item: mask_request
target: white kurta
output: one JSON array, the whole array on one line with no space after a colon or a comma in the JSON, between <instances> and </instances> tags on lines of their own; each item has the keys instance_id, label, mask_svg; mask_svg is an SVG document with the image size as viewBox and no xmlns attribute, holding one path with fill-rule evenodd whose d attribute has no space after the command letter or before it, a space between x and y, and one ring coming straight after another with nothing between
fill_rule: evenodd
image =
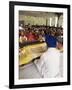
<instances>
[{"instance_id":1,"label":"white kurta","mask_svg":"<svg viewBox=\"0 0 72 90\"><path fill-rule=\"evenodd\" d=\"M42 76L42 77L46 78L55 77L59 77L60 69L60 54L59 50L58 50L55 48L50 48L44 53L43 54L40 59L41 60L35 61L35 63L38 69Z\"/></svg>"},{"instance_id":2,"label":"white kurta","mask_svg":"<svg viewBox=\"0 0 72 90\"><path fill-rule=\"evenodd\" d=\"M60 74L62 78L63 76L63 52L60 52Z\"/></svg>"}]
</instances>

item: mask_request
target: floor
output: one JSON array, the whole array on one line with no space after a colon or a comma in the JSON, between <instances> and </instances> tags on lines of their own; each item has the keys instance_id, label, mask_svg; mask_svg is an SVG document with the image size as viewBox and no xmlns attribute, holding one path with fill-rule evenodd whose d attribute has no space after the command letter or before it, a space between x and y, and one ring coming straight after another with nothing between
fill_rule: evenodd
<instances>
[{"instance_id":1,"label":"floor","mask_svg":"<svg viewBox=\"0 0 72 90\"><path fill-rule=\"evenodd\" d=\"M23 66L21 66L19 68L19 79L30 79L35 78L33 79L38 78L42 78L36 66L33 61L28 64Z\"/></svg>"}]
</instances>

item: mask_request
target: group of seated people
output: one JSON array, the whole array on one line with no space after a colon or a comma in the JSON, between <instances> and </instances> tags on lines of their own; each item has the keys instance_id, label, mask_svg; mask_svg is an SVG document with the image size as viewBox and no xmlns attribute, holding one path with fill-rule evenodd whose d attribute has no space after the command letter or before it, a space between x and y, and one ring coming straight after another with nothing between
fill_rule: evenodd
<instances>
[{"instance_id":1,"label":"group of seated people","mask_svg":"<svg viewBox=\"0 0 72 90\"><path fill-rule=\"evenodd\" d=\"M30 41L45 41L45 33L50 34L48 35L53 35L55 38L59 36L63 36L63 28L59 27L60 28L56 27L42 26L35 26L37 25L28 27L26 26L22 28L24 29L19 29L19 42L22 43Z\"/></svg>"}]
</instances>

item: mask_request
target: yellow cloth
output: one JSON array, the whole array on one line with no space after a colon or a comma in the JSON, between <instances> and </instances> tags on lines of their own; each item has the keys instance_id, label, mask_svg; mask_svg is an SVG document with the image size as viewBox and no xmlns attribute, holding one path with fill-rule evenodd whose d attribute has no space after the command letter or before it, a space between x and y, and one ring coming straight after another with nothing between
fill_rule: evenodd
<instances>
[{"instance_id":1,"label":"yellow cloth","mask_svg":"<svg viewBox=\"0 0 72 90\"><path fill-rule=\"evenodd\" d=\"M20 49L19 58L19 65L26 64L32 60L33 59L40 56L46 49L46 43L39 43L41 44L37 44L25 46L24 47Z\"/></svg>"}]
</instances>

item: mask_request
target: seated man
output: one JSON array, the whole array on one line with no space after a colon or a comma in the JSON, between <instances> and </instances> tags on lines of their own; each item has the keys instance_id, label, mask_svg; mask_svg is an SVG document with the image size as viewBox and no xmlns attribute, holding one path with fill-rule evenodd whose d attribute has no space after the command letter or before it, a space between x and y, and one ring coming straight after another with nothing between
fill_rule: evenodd
<instances>
[{"instance_id":1,"label":"seated man","mask_svg":"<svg viewBox=\"0 0 72 90\"><path fill-rule=\"evenodd\" d=\"M60 35L57 39L57 41L56 46L58 50L59 48L60 52L60 76L63 77L63 39Z\"/></svg>"},{"instance_id":2,"label":"seated man","mask_svg":"<svg viewBox=\"0 0 72 90\"><path fill-rule=\"evenodd\" d=\"M60 72L60 51L55 47L57 45L57 42L55 46L55 44L53 40L52 42L53 39L54 41L54 38L49 38L51 39L51 41L51 42L48 41L49 46L48 50L44 53L42 55L40 59L41 60L37 60L33 62L36 64L36 65L43 78L48 78L61 77Z\"/></svg>"}]
</instances>

